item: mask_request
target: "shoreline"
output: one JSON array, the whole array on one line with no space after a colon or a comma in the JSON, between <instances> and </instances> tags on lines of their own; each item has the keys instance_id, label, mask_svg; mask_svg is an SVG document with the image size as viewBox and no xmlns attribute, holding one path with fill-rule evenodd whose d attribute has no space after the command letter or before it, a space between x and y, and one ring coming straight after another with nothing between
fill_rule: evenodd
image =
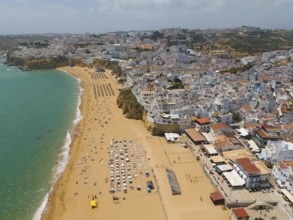
<instances>
[{"instance_id":1,"label":"shoreline","mask_svg":"<svg viewBox=\"0 0 293 220\"><path fill-rule=\"evenodd\" d=\"M73 75L66 71L61 70L63 69L58 68L57 70L69 75L74 78L78 83L78 93L76 109L74 119L73 117L72 123L70 127L67 131L63 146L60 149L60 153L58 153L57 158L56 165L52 170L52 177L50 183L50 188L37 209L33 217L33 220L40 220L45 209L48 204L49 200L50 194L54 192L54 187L57 183L64 172L70 159L70 154L71 146L74 140L74 135L75 135L78 128L79 124L83 118L84 117L81 112L82 104L83 92L82 83L81 79Z\"/></svg>"},{"instance_id":2,"label":"shoreline","mask_svg":"<svg viewBox=\"0 0 293 220\"><path fill-rule=\"evenodd\" d=\"M151 136L142 121L127 119L123 114L122 109L118 108L116 101L120 86L109 70L102 73L96 73L94 69L79 67L63 67L62 71L67 71L75 77L80 78L83 89L83 94L81 108L81 113L84 117L78 125L70 149L70 159L63 173L54 186L54 190L48 195L48 202L42 214L41 219L46 220L56 219L60 220L83 219L136 219L145 220L149 219L160 220L190 220L197 216L204 219L217 219L221 220L228 219L228 212L220 207L214 207L209 197L209 193L215 190L196 160L192 152L188 149L183 148L178 144L168 143L164 138ZM110 165L111 151L114 152L114 142L123 143L132 156L135 152L135 165L132 159L127 172L128 179L130 175L133 179L134 188L130 187L132 183L126 181L127 192L119 191L119 187L115 182L116 177L110 180ZM175 171L182 191L182 195L172 196L165 169L170 168ZM155 189L147 193L147 183L150 179L154 182ZM98 202L98 207L94 210L89 205L92 198ZM141 163L144 170L148 170L151 175L148 176L138 170ZM192 182L187 176L199 176L198 182ZM120 197L118 203L114 202L112 195ZM121 159L116 161L116 174L119 160L121 165L125 163ZM111 182L114 181L115 193L111 195L112 187ZM140 190L135 188L140 185Z\"/></svg>"},{"instance_id":3,"label":"shoreline","mask_svg":"<svg viewBox=\"0 0 293 220\"><path fill-rule=\"evenodd\" d=\"M76 79L78 81L80 89L80 93L78 102L79 106L77 104L77 114L79 111L79 113L82 117L76 125L72 127L72 130L70 135L71 139L71 142L69 147L68 156L68 161L64 170L59 177L57 181L52 185L51 189L47 195L47 200L46 204L43 208L42 212L40 214L39 219L43 219L46 218L50 219L50 214L53 209L54 211L54 206L51 204L53 204L55 199L54 194L57 189L64 183L60 183L66 181L65 174L71 170L65 168L70 167L71 167L74 159L71 158L74 157L74 151L76 151L77 145L79 141L78 138L78 131L84 131L85 121L87 117L86 113L87 111L87 102L88 100L85 94L85 88L86 90L83 80L78 76L63 69L65 68L59 68L56 70L58 70L65 73L70 75ZM76 117L73 121L73 123L76 123Z\"/></svg>"}]
</instances>

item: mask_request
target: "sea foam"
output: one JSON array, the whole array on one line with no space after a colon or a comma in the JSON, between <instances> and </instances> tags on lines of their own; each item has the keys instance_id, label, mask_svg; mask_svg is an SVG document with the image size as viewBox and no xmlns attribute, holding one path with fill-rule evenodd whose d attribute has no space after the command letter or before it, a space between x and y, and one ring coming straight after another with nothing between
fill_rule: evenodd
<instances>
[{"instance_id":1,"label":"sea foam","mask_svg":"<svg viewBox=\"0 0 293 220\"><path fill-rule=\"evenodd\" d=\"M61 175L64 171L69 160L70 145L72 141L71 136L71 134L74 130L83 117L80 110L81 106L81 99L83 92L83 90L81 86L81 80L78 78L73 76L66 71L62 71L73 77L78 81L79 85L79 93L75 117L73 121L73 125L71 129L67 131L66 138L63 147L62 146L61 151L58 155L58 159L57 164L54 168L53 171L53 176L51 182L51 187L49 191L45 196L41 204L37 210L33 217L33 220L40 220L48 202L49 197L50 193L54 190L54 185L58 180Z\"/></svg>"}]
</instances>

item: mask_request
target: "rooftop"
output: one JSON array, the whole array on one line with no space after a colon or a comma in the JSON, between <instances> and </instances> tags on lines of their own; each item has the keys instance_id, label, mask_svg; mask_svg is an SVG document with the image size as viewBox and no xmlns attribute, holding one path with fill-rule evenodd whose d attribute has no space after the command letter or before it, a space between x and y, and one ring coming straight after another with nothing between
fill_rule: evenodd
<instances>
[{"instance_id":1,"label":"rooftop","mask_svg":"<svg viewBox=\"0 0 293 220\"><path fill-rule=\"evenodd\" d=\"M195 122L197 122L197 123L202 125L203 124L209 124L210 123L210 119L208 118L200 118L194 117Z\"/></svg>"},{"instance_id":2,"label":"rooftop","mask_svg":"<svg viewBox=\"0 0 293 220\"><path fill-rule=\"evenodd\" d=\"M247 141L249 145L249 147L252 151L253 152L260 152L260 149L259 148L253 140L249 140Z\"/></svg>"},{"instance_id":3,"label":"rooftop","mask_svg":"<svg viewBox=\"0 0 293 220\"><path fill-rule=\"evenodd\" d=\"M223 200L224 199L220 192L217 191L212 193L211 192L210 196L213 201Z\"/></svg>"},{"instance_id":4,"label":"rooftop","mask_svg":"<svg viewBox=\"0 0 293 220\"><path fill-rule=\"evenodd\" d=\"M237 218L242 218L249 217L249 216L245 209L243 208L233 208L232 211L235 215Z\"/></svg>"},{"instance_id":5,"label":"rooftop","mask_svg":"<svg viewBox=\"0 0 293 220\"><path fill-rule=\"evenodd\" d=\"M270 175L271 173L271 172L267 167L262 161L255 161L254 164L260 171L261 174L264 175Z\"/></svg>"},{"instance_id":6,"label":"rooftop","mask_svg":"<svg viewBox=\"0 0 293 220\"><path fill-rule=\"evenodd\" d=\"M293 129L293 124L284 124L281 126L285 129Z\"/></svg>"},{"instance_id":7,"label":"rooftop","mask_svg":"<svg viewBox=\"0 0 293 220\"><path fill-rule=\"evenodd\" d=\"M278 164L279 164L279 168L284 169L288 169L289 168L286 163L282 162L284 161L279 161Z\"/></svg>"},{"instance_id":8,"label":"rooftop","mask_svg":"<svg viewBox=\"0 0 293 220\"><path fill-rule=\"evenodd\" d=\"M199 132L193 128L189 128L191 129L185 129L185 133L193 140L191 141L198 142L202 142L206 141L206 138Z\"/></svg>"},{"instance_id":9,"label":"rooftop","mask_svg":"<svg viewBox=\"0 0 293 220\"><path fill-rule=\"evenodd\" d=\"M232 172L224 172L223 174L225 177L229 182L232 187L235 186L235 187L238 186L242 186L246 183L245 182L239 175L235 170L230 171Z\"/></svg>"},{"instance_id":10,"label":"rooftop","mask_svg":"<svg viewBox=\"0 0 293 220\"><path fill-rule=\"evenodd\" d=\"M217 123L219 124L215 124L211 126L212 129L216 131L221 129L224 128L232 129L230 126L222 123Z\"/></svg>"},{"instance_id":11,"label":"rooftop","mask_svg":"<svg viewBox=\"0 0 293 220\"><path fill-rule=\"evenodd\" d=\"M255 128L259 125L258 124L250 123L246 124L244 124L243 127L246 128Z\"/></svg>"},{"instance_id":12,"label":"rooftop","mask_svg":"<svg viewBox=\"0 0 293 220\"><path fill-rule=\"evenodd\" d=\"M264 130L262 129L261 129L257 131L258 135L262 138L267 138L268 136Z\"/></svg>"},{"instance_id":13,"label":"rooftop","mask_svg":"<svg viewBox=\"0 0 293 220\"><path fill-rule=\"evenodd\" d=\"M259 173L260 173L260 170L247 158L239 158L241 159L236 159L236 163L240 165L248 174Z\"/></svg>"},{"instance_id":14,"label":"rooftop","mask_svg":"<svg viewBox=\"0 0 293 220\"><path fill-rule=\"evenodd\" d=\"M218 153L215 149L213 145L209 144L210 145L203 145L207 153L211 155L214 154L218 154Z\"/></svg>"},{"instance_id":15,"label":"rooftop","mask_svg":"<svg viewBox=\"0 0 293 220\"><path fill-rule=\"evenodd\" d=\"M270 141L267 146L272 151L276 151L277 149L282 150L291 150L292 152L293 148L293 143L284 141Z\"/></svg>"},{"instance_id":16,"label":"rooftop","mask_svg":"<svg viewBox=\"0 0 293 220\"><path fill-rule=\"evenodd\" d=\"M221 171L223 172L228 171L232 171L233 169L234 168L230 165L228 164L224 164L222 165L218 165L217 168Z\"/></svg>"},{"instance_id":17,"label":"rooftop","mask_svg":"<svg viewBox=\"0 0 293 220\"><path fill-rule=\"evenodd\" d=\"M224 158L222 156L218 155L219 156L212 156L211 159L214 163L221 163L225 162Z\"/></svg>"},{"instance_id":18,"label":"rooftop","mask_svg":"<svg viewBox=\"0 0 293 220\"><path fill-rule=\"evenodd\" d=\"M252 108L248 105L243 105L242 108L246 110L250 110Z\"/></svg>"},{"instance_id":19,"label":"rooftop","mask_svg":"<svg viewBox=\"0 0 293 220\"><path fill-rule=\"evenodd\" d=\"M250 150L246 149L242 149L238 150L228 151L222 153L224 158L232 160L235 160L241 158L245 158L243 157L254 159L255 157L251 152Z\"/></svg>"}]
</instances>

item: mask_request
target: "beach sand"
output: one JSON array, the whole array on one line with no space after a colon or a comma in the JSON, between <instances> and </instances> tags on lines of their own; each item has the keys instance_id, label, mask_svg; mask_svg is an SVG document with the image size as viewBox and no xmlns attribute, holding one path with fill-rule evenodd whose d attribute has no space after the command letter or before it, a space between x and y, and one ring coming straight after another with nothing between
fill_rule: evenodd
<instances>
[{"instance_id":1,"label":"beach sand","mask_svg":"<svg viewBox=\"0 0 293 220\"><path fill-rule=\"evenodd\" d=\"M54 191L50 194L48 203L42 215L42 220L83 219L146 219L160 220L167 219L229 219L228 211L221 207L215 207L209 198L209 194L215 190L204 173L190 150L181 147L177 144L167 143L164 138L152 136L145 128L142 121L128 119L122 114L122 110L117 107L116 101L120 86L110 72L100 73L95 73L93 69L78 67L65 67L61 69L81 79L83 89L81 112L84 117L76 129L76 134L71 145L70 159L65 171L54 187ZM150 177L144 176L144 169L135 171L135 163L130 163L130 173L133 179L134 190L129 189L129 185L127 181L127 193L117 191L114 195L119 197L119 201L113 201L113 195L109 193L110 183L109 152L115 148L119 149L123 146L129 154L133 153L137 164L143 165L143 157L146 163L146 168L150 173ZM175 172L183 195L172 196L165 169L170 167ZM148 180L154 181L154 189L149 193L146 189ZM97 208L92 209L89 204L93 197L97 202ZM136 154L133 148L135 142L138 150L141 146L142 152ZM112 139L118 140L117 144L110 146ZM136 190L137 185L142 186L140 191Z\"/></svg>"}]
</instances>

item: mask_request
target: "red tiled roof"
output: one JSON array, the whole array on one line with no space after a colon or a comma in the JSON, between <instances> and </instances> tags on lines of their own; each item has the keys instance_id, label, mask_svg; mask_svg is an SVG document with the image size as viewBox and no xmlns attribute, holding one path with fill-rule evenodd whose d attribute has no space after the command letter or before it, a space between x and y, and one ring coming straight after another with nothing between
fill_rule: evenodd
<instances>
[{"instance_id":1,"label":"red tiled roof","mask_svg":"<svg viewBox=\"0 0 293 220\"><path fill-rule=\"evenodd\" d=\"M232 209L232 210L234 214L235 214L237 218L242 218L249 217L249 216L245 209L243 208L236 208Z\"/></svg>"},{"instance_id":2,"label":"red tiled roof","mask_svg":"<svg viewBox=\"0 0 293 220\"><path fill-rule=\"evenodd\" d=\"M291 166L293 169L293 161L283 161L283 164L284 162L287 166Z\"/></svg>"},{"instance_id":3,"label":"red tiled roof","mask_svg":"<svg viewBox=\"0 0 293 220\"><path fill-rule=\"evenodd\" d=\"M194 119L196 119L194 120L200 124L205 124L210 123L210 119L208 118L199 118L195 117Z\"/></svg>"},{"instance_id":4,"label":"red tiled roof","mask_svg":"<svg viewBox=\"0 0 293 220\"><path fill-rule=\"evenodd\" d=\"M284 113L287 112L287 108L285 104L284 103L281 107L281 111Z\"/></svg>"},{"instance_id":5,"label":"red tiled roof","mask_svg":"<svg viewBox=\"0 0 293 220\"><path fill-rule=\"evenodd\" d=\"M279 165L281 169L288 169L288 167L284 162L280 161L279 160Z\"/></svg>"},{"instance_id":6,"label":"red tiled roof","mask_svg":"<svg viewBox=\"0 0 293 220\"><path fill-rule=\"evenodd\" d=\"M210 194L211 199L214 201L223 200L224 199L220 192L216 191L216 192Z\"/></svg>"},{"instance_id":7,"label":"red tiled roof","mask_svg":"<svg viewBox=\"0 0 293 220\"><path fill-rule=\"evenodd\" d=\"M243 127L246 128L254 128L258 126L257 124L253 123L247 123L249 124L244 124Z\"/></svg>"},{"instance_id":8,"label":"red tiled roof","mask_svg":"<svg viewBox=\"0 0 293 220\"><path fill-rule=\"evenodd\" d=\"M250 110L252 108L248 105L244 105L240 108L243 108L245 110Z\"/></svg>"},{"instance_id":9,"label":"red tiled roof","mask_svg":"<svg viewBox=\"0 0 293 220\"><path fill-rule=\"evenodd\" d=\"M213 125L210 127L214 130L220 130L222 128L232 128L230 126L222 123L218 123Z\"/></svg>"},{"instance_id":10,"label":"red tiled roof","mask_svg":"<svg viewBox=\"0 0 293 220\"><path fill-rule=\"evenodd\" d=\"M257 131L258 135L262 137L263 138L267 138L268 136L262 128L261 130L259 130Z\"/></svg>"},{"instance_id":11,"label":"red tiled roof","mask_svg":"<svg viewBox=\"0 0 293 220\"><path fill-rule=\"evenodd\" d=\"M253 164L251 162L248 158L239 158L241 159L236 159L236 161L248 174L255 173L260 173L260 170Z\"/></svg>"},{"instance_id":12,"label":"red tiled roof","mask_svg":"<svg viewBox=\"0 0 293 220\"><path fill-rule=\"evenodd\" d=\"M284 124L282 125L283 129L293 129L293 124Z\"/></svg>"},{"instance_id":13,"label":"red tiled roof","mask_svg":"<svg viewBox=\"0 0 293 220\"><path fill-rule=\"evenodd\" d=\"M262 127L267 130L280 130L281 128L281 126L276 126L264 124Z\"/></svg>"}]
</instances>

